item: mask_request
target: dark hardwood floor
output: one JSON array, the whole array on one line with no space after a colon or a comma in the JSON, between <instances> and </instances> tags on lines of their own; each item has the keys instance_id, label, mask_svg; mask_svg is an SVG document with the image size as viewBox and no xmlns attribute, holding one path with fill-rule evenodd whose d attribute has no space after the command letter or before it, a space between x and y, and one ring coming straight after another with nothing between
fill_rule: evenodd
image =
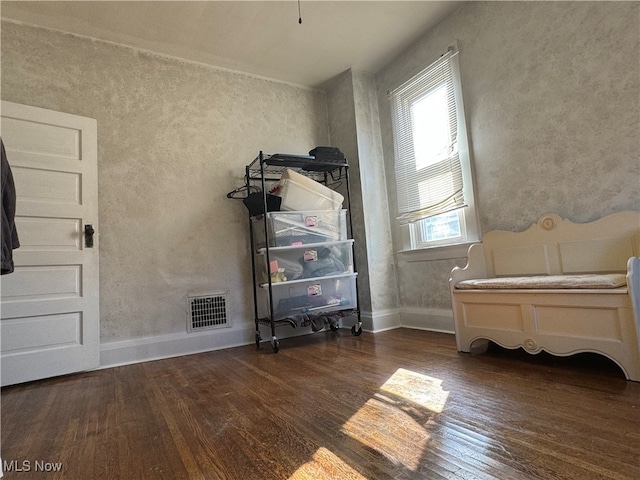
<instances>
[{"instance_id":1,"label":"dark hardwood floor","mask_svg":"<svg viewBox=\"0 0 640 480\"><path fill-rule=\"evenodd\" d=\"M617 368L605 358L583 354L563 359L492 348L484 355L458 354L451 335L404 329L354 337L346 330L281 340L281 351L275 355L268 345L242 347L103 370L4 388L1 397L1 450L6 479L202 479L206 480L331 479L640 479L640 383L627 382Z\"/></svg>"}]
</instances>

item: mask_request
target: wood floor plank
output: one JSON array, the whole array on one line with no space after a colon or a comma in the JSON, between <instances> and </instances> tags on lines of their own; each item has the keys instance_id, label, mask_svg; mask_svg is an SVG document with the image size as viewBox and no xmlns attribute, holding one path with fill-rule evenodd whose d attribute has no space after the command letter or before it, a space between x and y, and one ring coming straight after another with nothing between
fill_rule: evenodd
<instances>
[{"instance_id":1,"label":"wood floor plank","mask_svg":"<svg viewBox=\"0 0 640 480\"><path fill-rule=\"evenodd\" d=\"M328 332L282 340L278 355L266 345L257 350L254 345L85 373L4 388L1 393L1 445L6 479L47 478L71 479L184 480L363 480L484 479L543 480L640 479L640 383L626 381L617 367L604 358L584 354L567 358L530 355L493 347L484 355L458 354L452 335L404 329L353 337L348 331ZM36 462L62 463L60 472L35 471ZM15 470L27 461L32 468L28 473Z\"/></svg>"}]
</instances>

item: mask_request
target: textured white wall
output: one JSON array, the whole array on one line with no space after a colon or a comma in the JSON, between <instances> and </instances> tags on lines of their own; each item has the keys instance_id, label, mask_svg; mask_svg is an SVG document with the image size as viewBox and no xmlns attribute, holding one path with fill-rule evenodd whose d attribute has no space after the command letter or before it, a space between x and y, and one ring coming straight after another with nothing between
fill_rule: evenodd
<instances>
[{"instance_id":1,"label":"textured white wall","mask_svg":"<svg viewBox=\"0 0 640 480\"><path fill-rule=\"evenodd\" d=\"M387 325L377 325L376 317L382 313L385 317L398 308L395 271L395 260L392 248L384 167L374 75L349 69L326 84L331 144L338 146L347 154L350 165L351 203L357 264L360 307L366 317L371 317L371 324L365 323L365 329L378 329Z\"/></svg>"},{"instance_id":2,"label":"textured white wall","mask_svg":"<svg viewBox=\"0 0 640 480\"><path fill-rule=\"evenodd\" d=\"M97 118L99 133L99 163L102 341L115 341L184 331L185 297L190 292L229 289L233 324L250 325L253 316L245 212L241 203L225 199L225 193L240 184L244 165L260 151L306 152L315 146L329 144L327 106L323 93L36 28L2 22L2 99ZM575 221L588 221L614 211L640 208L640 39L639 2L470 2L429 32L375 76L391 219L395 216L392 134L386 91L430 63L452 40L459 42L464 98L476 171L482 232L497 228L522 229L550 210ZM407 263L401 256L396 259L401 308L450 308L447 281L451 268L465 260ZM356 113L352 111L345 139L348 157L357 151ZM332 130L344 121L337 107ZM395 304L392 294L379 307ZM349 74L349 91L355 87ZM356 97L348 102L355 109ZM400 245L394 234L395 251Z\"/></svg>"},{"instance_id":3,"label":"textured white wall","mask_svg":"<svg viewBox=\"0 0 640 480\"><path fill-rule=\"evenodd\" d=\"M476 172L479 213L483 233L495 229L523 230L546 212L555 212L576 222L586 222L616 211L629 209L640 210L640 6L637 2L469 2L429 32L376 75L391 214L396 211L391 122L386 92L435 60L448 44L457 40L460 50L463 95ZM404 308L451 308L447 281L453 265L464 264L464 260L407 263L402 256L398 256L400 303ZM397 250L400 244L396 233L394 239Z\"/></svg>"},{"instance_id":4,"label":"textured white wall","mask_svg":"<svg viewBox=\"0 0 640 480\"><path fill-rule=\"evenodd\" d=\"M369 286L373 313L389 310L397 309L398 305L394 255L389 220L389 214L379 118L374 76L362 72L352 71L355 105L361 191L361 200L363 207L369 265Z\"/></svg>"},{"instance_id":5,"label":"textured white wall","mask_svg":"<svg viewBox=\"0 0 640 480\"><path fill-rule=\"evenodd\" d=\"M328 142L325 93L186 62L61 33L2 22L2 99L94 118L98 121L101 318L101 336L103 343L185 331L186 297L189 293L229 290L231 320L235 328L250 328L253 322L250 264L246 210L240 201L227 200L226 193L242 183L244 168L260 151L304 153Z\"/></svg>"},{"instance_id":6,"label":"textured white wall","mask_svg":"<svg viewBox=\"0 0 640 480\"><path fill-rule=\"evenodd\" d=\"M369 260L367 252L367 243L364 212L362 202L362 189L358 145L358 133L356 123L356 111L352 75L352 71L346 71L334 78L324 86L327 95L328 121L332 146L340 148L347 158L349 165L351 205L351 213L353 228L352 234L355 241L355 259L358 272L359 308L364 311L372 311L369 284ZM340 191L346 196L346 191L343 187Z\"/></svg>"}]
</instances>

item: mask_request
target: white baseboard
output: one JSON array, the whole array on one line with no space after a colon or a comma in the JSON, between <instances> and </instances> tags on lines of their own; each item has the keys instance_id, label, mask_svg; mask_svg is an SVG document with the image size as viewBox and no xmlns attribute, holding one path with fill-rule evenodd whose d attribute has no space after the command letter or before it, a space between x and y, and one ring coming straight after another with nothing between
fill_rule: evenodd
<instances>
[{"instance_id":1,"label":"white baseboard","mask_svg":"<svg viewBox=\"0 0 640 480\"><path fill-rule=\"evenodd\" d=\"M128 340L102 343L100 349L100 369L187 355L247 345L255 343L255 324L246 324L240 327L210 330L202 332L190 333L185 332L138 338ZM277 329L278 340L296 336L313 334L311 327ZM261 325L260 330L263 343L268 343L271 339L270 328Z\"/></svg>"},{"instance_id":2,"label":"white baseboard","mask_svg":"<svg viewBox=\"0 0 640 480\"><path fill-rule=\"evenodd\" d=\"M454 329L453 312L449 309L421 308L406 308L401 310L400 314L403 327L417 329L454 334Z\"/></svg>"},{"instance_id":3,"label":"white baseboard","mask_svg":"<svg viewBox=\"0 0 640 480\"><path fill-rule=\"evenodd\" d=\"M384 310L373 312L368 312L362 311L361 314L362 327L364 331L374 333L385 331L402 327L400 315L400 310L396 309L391 310Z\"/></svg>"},{"instance_id":4,"label":"white baseboard","mask_svg":"<svg viewBox=\"0 0 640 480\"><path fill-rule=\"evenodd\" d=\"M234 328L226 328L194 333L176 333L111 342L102 343L100 349L101 369L167 358L193 354L251 344L255 342L255 327L251 323ZM366 332L377 333L402 327L448 333L454 333L452 312L447 309L431 309L409 308L370 312L361 312L362 329ZM278 338L309 334L305 329L289 332L278 332ZM355 322L354 317L346 317L343 326L348 327ZM266 342L270 339L264 330L261 335Z\"/></svg>"},{"instance_id":5,"label":"white baseboard","mask_svg":"<svg viewBox=\"0 0 640 480\"><path fill-rule=\"evenodd\" d=\"M176 333L112 342L101 343L100 362L100 368L109 368L122 365L192 354L250 344L255 341L255 328L251 325L247 324L246 328L226 328L194 333Z\"/></svg>"}]
</instances>

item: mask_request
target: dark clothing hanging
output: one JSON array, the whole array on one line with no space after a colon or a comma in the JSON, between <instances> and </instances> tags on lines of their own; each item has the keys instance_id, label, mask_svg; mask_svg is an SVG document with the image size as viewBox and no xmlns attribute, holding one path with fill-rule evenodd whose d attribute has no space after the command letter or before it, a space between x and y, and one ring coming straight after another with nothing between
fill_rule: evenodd
<instances>
[{"instance_id":1,"label":"dark clothing hanging","mask_svg":"<svg viewBox=\"0 0 640 480\"><path fill-rule=\"evenodd\" d=\"M20 246L17 231L15 225L16 192L12 172L6 156L5 147L0 137L1 157L1 209L2 213L1 224L1 239L2 243L1 264L1 275L12 273L14 270L13 255L12 251Z\"/></svg>"}]
</instances>

